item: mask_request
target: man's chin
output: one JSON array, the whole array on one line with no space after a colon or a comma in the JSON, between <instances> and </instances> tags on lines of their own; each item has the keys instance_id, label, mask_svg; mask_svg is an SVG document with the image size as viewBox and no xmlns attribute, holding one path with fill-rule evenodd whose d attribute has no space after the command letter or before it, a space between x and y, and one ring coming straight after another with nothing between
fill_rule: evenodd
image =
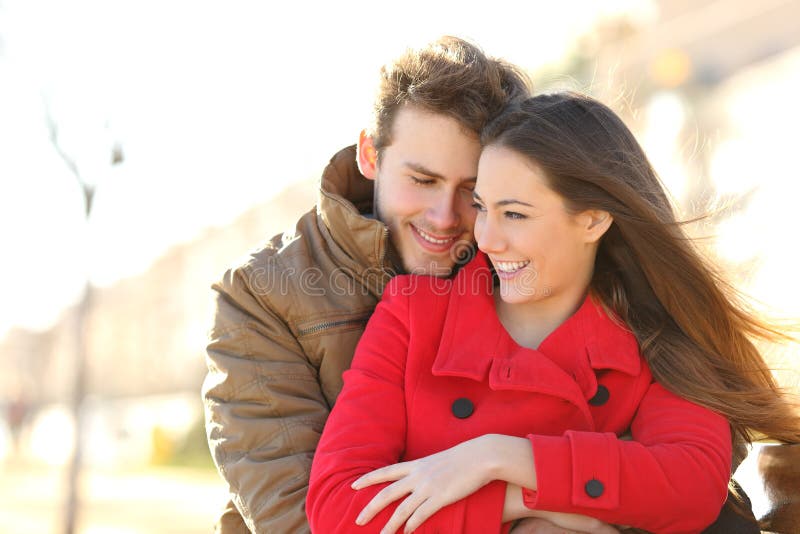
<instances>
[{"instance_id":1,"label":"man's chin","mask_svg":"<svg viewBox=\"0 0 800 534\"><path fill-rule=\"evenodd\" d=\"M440 261L439 262L433 261L419 261L412 264L406 264L405 267L408 274L415 274L442 277L446 277L451 275L454 267L454 264L450 261L446 262Z\"/></svg>"}]
</instances>

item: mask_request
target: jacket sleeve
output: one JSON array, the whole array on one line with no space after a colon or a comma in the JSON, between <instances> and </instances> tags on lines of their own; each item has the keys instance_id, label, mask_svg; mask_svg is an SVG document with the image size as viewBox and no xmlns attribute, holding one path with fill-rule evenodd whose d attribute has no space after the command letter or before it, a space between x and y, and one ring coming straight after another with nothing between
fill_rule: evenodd
<instances>
[{"instance_id":1,"label":"jacket sleeve","mask_svg":"<svg viewBox=\"0 0 800 534\"><path fill-rule=\"evenodd\" d=\"M400 501L388 506L363 527L356 526L355 520L360 512L387 483L374 485L358 491L351 489L351 485L358 477L375 469L400 462L403 458L407 426L404 389L406 360L409 341L408 298L400 284L407 283L407 277L394 277L384 292L384 299L377 307L357 348L351 368L344 373L344 387L336 402L322 436L313 464L307 503L307 509L312 531L323 533L377 533L387 523ZM484 533L507 531L508 527L500 524L507 484L495 481L462 500L443 508L426 521L416 532L423 533L445 532Z\"/></svg>"},{"instance_id":2,"label":"jacket sleeve","mask_svg":"<svg viewBox=\"0 0 800 534\"><path fill-rule=\"evenodd\" d=\"M675 395L654 381L648 387L631 426L632 441L621 440L613 433L568 431L561 437L531 435L537 478L538 491L523 488L523 501L531 508L589 515L610 523L637 527L648 531L668 533L701 531L716 519L726 499L732 455L730 426L724 417Z\"/></svg>"},{"instance_id":3,"label":"jacket sleeve","mask_svg":"<svg viewBox=\"0 0 800 534\"><path fill-rule=\"evenodd\" d=\"M304 507L312 456L329 410L318 381L316 372L283 320L257 297L248 280L248 269L242 267L226 273L221 282L216 284L215 316L207 352L208 372L203 387L208 443L218 469L229 485L232 498L246 525L253 532L309 532Z\"/></svg>"}]
</instances>

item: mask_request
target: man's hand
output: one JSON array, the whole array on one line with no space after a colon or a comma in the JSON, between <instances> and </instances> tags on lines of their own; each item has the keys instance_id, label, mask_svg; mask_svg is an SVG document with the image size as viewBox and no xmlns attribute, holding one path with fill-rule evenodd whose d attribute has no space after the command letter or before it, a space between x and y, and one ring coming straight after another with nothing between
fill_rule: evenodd
<instances>
[{"instance_id":1,"label":"man's hand","mask_svg":"<svg viewBox=\"0 0 800 534\"><path fill-rule=\"evenodd\" d=\"M555 524L543 518L527 518L517 523L509 534L586 534L586 531L581 531L569 529ZM611 526L606 525L610 530L607 532L619 532Z\"/></svg>"},{"instance_id":2,"label":"man's hand","mask_svg":"<svg viewBox=\"0 0 800 534\"><path fill-rule=\"evenodd\" d=\"M513 529L513 533L556 534L620 534L618 529L598 519L589 516L571 513L557 512L529 508L524 505L520 487L514 484L508 484L506 488L506 496L503 513L503 522L519 518L525 518Z\"/></svg>"},{"instance_id":3,"label":"man's hand","mask_svg":"<svg viewBox=\"0 0 800 534\"><path fill-rule=\"evenodd\" d=\"M555 525L547 520L538 518L528 518L519 522L511 529L510 534L585 534L579 531L569 530Z\"/></svg>"}]
</instances>

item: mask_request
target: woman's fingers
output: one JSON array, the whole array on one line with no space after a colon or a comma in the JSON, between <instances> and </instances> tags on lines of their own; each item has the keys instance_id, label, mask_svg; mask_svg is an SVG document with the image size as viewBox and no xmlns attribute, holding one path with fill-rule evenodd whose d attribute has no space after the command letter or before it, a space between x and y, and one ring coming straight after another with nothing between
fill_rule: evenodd
<instances>
[{"instance_id":1,"label":"woman's fingers","mask_svg":"<svg viewBox=\"0 0 800 534\"><path fill-rule=\"evenodd\" d=\"M362 476L352 483L351 488L355 490L359 490L372 485L385 482L390 482L398 480L407 475L410 470L410 464L413 462L402 462L374 470Z\"/></svg>"},{"instance_id":2,"label":"woman's fingers","mask_svg":"<svg viewBox=\"0 0 800 534\"><path fill-rule=\"evenodd\" d=\"M416 509L407 520L404 534L409 534L413 532L423 524L428 519L441 508L435 503L432 497L424 500Z\"/></svg>"},{"instance_id":3,"label":"woman's fingers","mask_svg":"<svg viewBox=\"0 0 800 534\"><path fill-rule=\"evenodd\" d=\"M381 534L393 534L398 531L415 512L422 505L426 502L426 497L421 496L412 492L397 508L387 523L381 531ZM409 532L407 526L405 532Z\"/></svg>"},{"instance_id":4,"label":"woman's fingers","mask_svg":"<svg viewBox=\"0 0 800 534\"><path fill-rule=\"evenodd\" d=\"M376 515L388 505L410 493L414 487L409 488L407 484L402 484L403 481L399 481L384 488L378 492L362 510L356 520L356 524L362 526L369 522Z\"/></svg>"}]
</instances>

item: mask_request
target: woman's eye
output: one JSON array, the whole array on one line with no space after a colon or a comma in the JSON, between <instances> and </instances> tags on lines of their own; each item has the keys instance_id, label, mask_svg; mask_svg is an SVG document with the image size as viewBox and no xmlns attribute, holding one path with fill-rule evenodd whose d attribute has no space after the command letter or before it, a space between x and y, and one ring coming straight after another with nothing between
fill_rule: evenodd
<instances>
[{"instance_id":1,"label":"woman's eye","mask_svg":"<svg viewBox=\"0 0 800 534\"><path fill-rule=\"evenodd\" d=\"M481 204L477 202L473 202L471 205L471 207L479 211L485 211L485 209L482 204Z\"/></svg>"},{"instance_id":2,"label":"woman's eye","mask_svg":"<svg viewBox=\"0 0 800 534\"><path fill-rule=\"evenodd\" d=\"M429 185L434 183L434 179L426 179L418 178L414 176L410 177L415 184L420 185Z\"/></svg>"},{"instance_id":3,"label":"woman's eye","mask_svg":"<svg viewBox=\"0 0 800 534\"><path fill-rule=\"evenodd\" d=\"M525 215L517 212L510 211L506 211L504 214L506 218L511 219L525 219L526 217Z\"/></svg>"}]
</instances>

